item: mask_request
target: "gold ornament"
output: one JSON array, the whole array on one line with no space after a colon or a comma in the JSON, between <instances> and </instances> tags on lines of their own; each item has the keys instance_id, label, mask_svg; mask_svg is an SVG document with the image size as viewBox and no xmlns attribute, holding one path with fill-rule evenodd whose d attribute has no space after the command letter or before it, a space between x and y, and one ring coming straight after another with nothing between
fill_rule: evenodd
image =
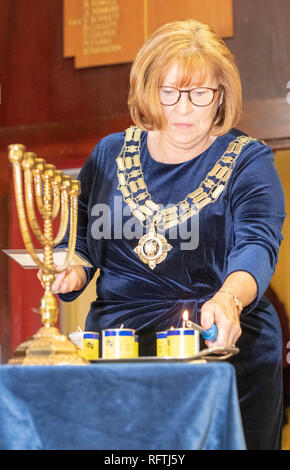
<instances>
[{"instance_id":1,"label":"gold ornament","mask_svg":"<svg viewBox=\"0 0 290 470\"><path fill-rule=\"evenodd\" d=\"M139 241L138 245L134 250L136 253L145 264L148 264L151 269L153 269L161 262L166 258L168 251L172 249L172 246L169 244L164 236L156 232L154 223L147 233Z\"/></svg>"},{"instance_id":2,"label":"gold ornament","mask_svg":"<svg viewBox=\"0 0 290 470\"><path fill-rule=\"evenodd\" d=\"M43 325L36 334L17 347L8 364L51 365L74 365L86 364L89 362L81 358L76 347L66 336L61 334L55 326L58 318L58 307L56 299L52 293L51 288L55 278L55 274L64 270L70 265L75 250L77 222L77 204L80 191L80 183L56 170L54 166L46 163L43 159L37 158L33 152L27 152L23 144L9 145L9 159L13 166L14 186L18 216L22 237L27 251L35 263L42 271L42 281L45 291L40 303L39 311ZM65 262L59 269L54 268L53 249L60 242L66 233L68 221L70 219L70 229L68 247ZM30 231L34 233L43 248L43 260L40 259L34 247L31 236ZM60 213L60 225L57 235L53 237L53 222ZM34 200L43 221L43 231L41 228L36 216Z\"/></svg>"},{"instance_id":3,"label":"gold ornament","mask_svg":"<svg viewBox=\"0 0 290 470\"><path fill-rule=\"evenodd\" d=\"M172 247L160 233L184 222L189 218L201 211L206 205L216 202L224 190L238 158L244 146L255 139L245 135L238 136L229 144L227 149L197 188L189 193L184 199L171 207L161 209L160 205L152 200L144 178L140 157L141 129L132 125L126 132L124 144L120 153L116 158L118 179L119 183L118 188L122 192L123 199L130 209L132 213L144 227L149 227L149 231L139 241L138 245L134 250L141 260L152 269L166 258L168 252Z\"/></svg>"}]
</instances>

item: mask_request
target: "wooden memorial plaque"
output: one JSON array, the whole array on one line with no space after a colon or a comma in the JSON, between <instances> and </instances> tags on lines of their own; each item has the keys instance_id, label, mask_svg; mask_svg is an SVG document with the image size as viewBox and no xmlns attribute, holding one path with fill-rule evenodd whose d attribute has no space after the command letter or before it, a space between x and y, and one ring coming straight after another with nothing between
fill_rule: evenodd
<instances>
[{"instance_id":1,"label":"wooden memorial plaque","mask_svg":"<svg viewBox=\"0 0 290 470\"><path fill-rule=\"evenodd\" d=\"M148 33L149 35L161 26L171 21L182 20L192 18L196 20L209 25L222 37L231 37L233 34L233 13L232 0L148 0Z\"/></svg>"},{"instance_id":2,"label":"wooden memorial plaque","mask_svg":"<svg viewBox=\"0 0 290 470\"><path fill-rule=\"evenodd\" d=\"M137 52L149 35L163 24L171 21L192 18L211 25L221 37L229 37L233 35L233 11L232 0L178 0L64 0L64 57L75 57L75 68L81 68L102 65L131 62L134 60Z\"/></svg>"}]
</instances>

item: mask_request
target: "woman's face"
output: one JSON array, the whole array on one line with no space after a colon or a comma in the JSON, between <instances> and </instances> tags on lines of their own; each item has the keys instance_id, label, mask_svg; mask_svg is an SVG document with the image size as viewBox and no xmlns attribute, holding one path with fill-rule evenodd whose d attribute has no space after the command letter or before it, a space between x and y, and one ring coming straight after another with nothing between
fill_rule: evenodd
<instances>
[{"instance_id":1,"label":"woman's face","mask_svg":"<svg viewBox=\"0 0 290 470\"><path fill-rule=\"evenodd\" d=\"M220 93L216 92L212 103L207 106L200 107L192 104L187 93L181 93L180 99L175 105L169 106L162 106L165 115L167 120L167 127L162 131L163 135L173 143L188 146L193 145L210 136L210 132L220 101ZM161 84L161 86L177 87L177 79L178 65L174 64L169 70L165 78ZM219 85L215 77L208 75L203 84L197 83L193 75L192 82L187 89L205 87L217 89Z\"/></svg>"}]
</instances>

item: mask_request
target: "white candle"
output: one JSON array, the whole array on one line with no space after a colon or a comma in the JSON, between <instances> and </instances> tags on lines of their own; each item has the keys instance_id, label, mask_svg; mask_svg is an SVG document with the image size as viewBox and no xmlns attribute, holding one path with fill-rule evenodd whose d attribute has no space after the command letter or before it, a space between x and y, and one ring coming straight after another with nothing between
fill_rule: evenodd
<instances>
[{"instance_id":1,"label":"white candle","mask_svg":"<svg viewBox=\"0 0 290 470\"><path fill-rule=\"evenodd\" d=\"M183 319L182 327L185 328L186 328L186 322L188 321L189 317L188 311L186 309L183 313L182 317Z\"/></svg>"}]
</instances>

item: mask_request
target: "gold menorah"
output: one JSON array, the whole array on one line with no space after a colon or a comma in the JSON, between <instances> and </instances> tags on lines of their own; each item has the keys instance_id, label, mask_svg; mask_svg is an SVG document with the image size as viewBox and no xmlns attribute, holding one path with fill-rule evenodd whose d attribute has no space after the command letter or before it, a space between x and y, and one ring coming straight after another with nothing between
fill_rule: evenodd
<instances>
[{"instance_id":1,"label":"gold menorah","mask_svg":"<svg viewBox=\"0 0 290 470\"><path fill-rule=\"evenodd\" d=\"M17 211L22 236L26 250L42 272L41 279L45 291L40 303L39 311L43 325L36 334L22 344L18 346L9 362L11 364L83 364L87 362L78 355L76 346L65 336L61 334L55 326L58 318L58 303L51 290L56 273L64 271L71 264L75 249L77 225L78 197L80 192L80 182L72 179L41 158L37 158L36 154L32 152L27 152L25 146L18 144L8 146L9 159L13 166L14 187ZM68 228L69 223L69 235L68 246L63 266L55 268L53 253L55 248L62 240ZM43 249L43 259L40 258L32 240L31 233L35 235ZM55 238L53 234L54 220L59 216L59 228ZM36 212L36 206L43 221L43 226L39 224Z\"/></svg>"}]
</instances>

